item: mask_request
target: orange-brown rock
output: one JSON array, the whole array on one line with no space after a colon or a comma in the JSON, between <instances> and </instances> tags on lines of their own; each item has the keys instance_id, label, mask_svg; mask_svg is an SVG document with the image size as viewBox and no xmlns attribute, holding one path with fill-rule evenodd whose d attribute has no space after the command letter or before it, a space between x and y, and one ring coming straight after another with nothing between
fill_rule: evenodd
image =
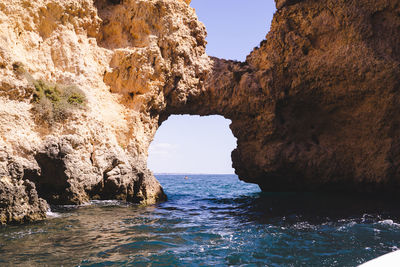
<instances>
[{"instance_id":1,"label":"orange-brown rock","mask_svg":"<svg viewBox=\"0 0 400 267\"><path fill-rule=\"evenodd\" d=\"M259 184L264 191L320 191L399 192L400 188L400 66L400 1L366 1L327 0L319 1L305 0L301 1L277 1L278 10L274 16L271 29L266 38L247 58L244 63L214 59L213 71L202 94L189 99L189 105L167 107L170 113L220 114L232 120L231 128L239 146L232 154L234 168L242 180Z\"/></svg>"},{"instance_id":2,"label":"orange-brown rock","mask_svg":"<svg viewBox=\"0 0 400 267\"><path fill-rule=\"evenodd\" d=\"M189 0L37 0L3 0L0 4L0 223L33 221L46 217L47 203L64 204L79 204L94 199L118 199L147 204L166 198L162 188L146 165L148 147L160 123L173 114L222 115L232 120L231 128L238 141L238 148L232 153L233 165L241 180L259 184L264 191L321 191L400 192L400 186L400 93L400 1L298 0L277 0L277 11L266 39L247 58L246 63L207 57L205 50L205 28L198 20ZM78 94L62 103L67 91Z\"/></svg>"}]
</instances>

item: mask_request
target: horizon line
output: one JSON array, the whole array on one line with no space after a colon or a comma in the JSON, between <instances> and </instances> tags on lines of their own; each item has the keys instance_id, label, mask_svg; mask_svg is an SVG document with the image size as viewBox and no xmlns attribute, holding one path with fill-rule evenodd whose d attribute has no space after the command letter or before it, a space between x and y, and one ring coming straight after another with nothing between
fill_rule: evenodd
<instances>
[{"instance_id":1,"label":"horizon line","mask_svg":"<svg viewBox=\"0 0 400 267\"><path fill-rule=\"evenodd\" d=\"M155 172L152 174L157 175L237 175L234 173L200 173L178 172L171 173L167 172Z\"/></svg>"}]
</instances>

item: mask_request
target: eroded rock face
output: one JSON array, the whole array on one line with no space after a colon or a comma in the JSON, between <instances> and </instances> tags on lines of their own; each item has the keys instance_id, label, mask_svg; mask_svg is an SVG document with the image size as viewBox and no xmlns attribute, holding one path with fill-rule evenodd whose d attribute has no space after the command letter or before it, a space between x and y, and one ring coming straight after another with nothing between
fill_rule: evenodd
<instances>
[{"instance_id":1,"label":"eroded rock face","mask_svg":"<svg viewBox=\"0 0 400 267\"><path fill-rule=\"evenodd\" d=\"M255 133L264 132L264 136L243 142L248 149L244 150L239 149L233 154L238 172L241 176L254 177L264 190L321 190L370 192L385 191L399 192L400 175L398 172L399 162L399 75L400 43L396 41L400 36L400 1L302 1L283 8L277 12L266 41L248 57L247 61L252 68L257 70L261 87L272 100L270 104L265 104L274 112L265 114L273 114L269 120L255 126Z\"/></svg>"},{"instance_id":2,"label":"eroded rock face","mask_svg":"<svg viewBox=\"0 0 400 267\"><path fill-rule=\"evenodd\" d=\"M277 1L278 8L265 41L249 55L244 63L214 59L214 66L203 93L198 97L188 98L191 105L171 106L170 113L220 114L232 120L231 130L238 140L238 148L232 153L233 165L237 174L245 181L259 184L264 191L321 191L400 192L399 122L400 58L400 1L359 1L331 0L317 1L305 0L301 1Z\"/></svg>"},{"instance_id":3,"label":"eroded rock face","mask_svg":"<svg viewBox=\"0 0 400 267\"><path fill-rule=\"evenodd\" d=\"M264 191L315 191L319 190L377 192L396 192L400 190L399 115L400 1L292 0L279 0L270 32L265 40L247 58L246 63L207 57L205 53L205 30L186 0L77 0L55 1L4 0L0 4L0 223L25 222L44 218L48 204L79 204L94 199L118 199L141 203L152 203L166 198L162 189L146 165L148 147L159 125L172 114L222 115L232 120L231 128L238 141L238 148L232 153L233 165L242 180L259 184ZM65 86L75 85L84 93L85 101L80 102L80 96L73 98L82 105L69 111L66 119L51 123L42 119L36 100L40 92L47 98L47 107L59 108L51 102L58 100L43 85L52 83Z\"/></svg>"},{"instance_id":4,"label":"eroded rock face","mask_svg":"<svg viewBox=\"0 0 400 267\"><path fill-rule=\"evenodd\" d=\"M8 154L6 149L3 145L0 149L0 224L11 222L29 222L45 218L45 214L48 208L47 204L44 200L39 198L34 183L24 178L26 176L38 172L38 167L30 165L30 162L20 158L14 158Z\"/></svg>"},{"instance_id":5,"label":"eroded rock face","mask_svg":"<svg viewBox=\"0 0 400 267\"><path fill-rule=\"evenodd\" d=\"M17 0L8 0L0 2L0 146L7 157L0 157L0 223L24 222L44 218L48 204L79 204L94 199L119 199L138 203L151 204L166 198L159 183L147 168L147 149L158 127L159 113L165 108L167 101L184 103L189 92L194 95L198 93L211 66L210 61L205 52L205 28L197 19L193 9L188 6L189 1L167 0L97 0L37 1ZM43 121L41 111L52 107L57 108L56 97L47 92L45 87L38 89L39 80L44 81L40 85L55 84L60 88L74 86L82 90L86 101L78 108L68 111L68 117L60 121ZM36 102L41 89L43 97L47 97L43 108ZM79 102L81 95L72 99ZM16 165L11 162L23 162Z\"/></svg>"}]
</instances>

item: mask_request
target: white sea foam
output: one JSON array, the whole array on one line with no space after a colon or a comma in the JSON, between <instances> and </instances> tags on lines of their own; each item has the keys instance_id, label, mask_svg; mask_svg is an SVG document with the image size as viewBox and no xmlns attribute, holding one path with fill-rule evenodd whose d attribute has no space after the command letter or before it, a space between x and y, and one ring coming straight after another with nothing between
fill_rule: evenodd
<instances>
[{"instance_id":1,"label":"white sea foam","mask_svg":"<svg viewBox=\"0 0 400 267\"><path fill-rule=\"evenodd\" d=\"M86 205L90 205L107 206L120 206L126 204L125 202L117 200L92 200L88 203L86 203Z\"/></svg>"},{"instance_id":2,"label":"white sea foam","mask_svg":"<svg viewBox=\"0 0 400 267\"><path fill-rule=\"evenodd\" d=\"M56 212L54 212L49 209L46 213L47 217L52 218L62 217L61 216L61 214Z\"/></svg>"},{"instance_id":3,"label":"white sea foam","mask_svg":"<svg viewBox=\"0 0 400 267\"><path fill-rule=\"evenodd\" d=\"M381 230L374 228L373 231L374 233L378 234L382 231Z\"/></svg>"},{"instance_id":4,"label":"white sea foam","mask_svg":"<svg viewBox=\"0 0 400 267\"><path fill-rule=\"evenodd\" d=\"M356 225L357 223L353 221L350 222L337 228L338 231L345 231L352 227Z\"/></svg>"},{"instance_id":5,"label":"white sea foam","mask_svg":"<svg viewBox=\"0 0 400 267\"><path fill-rule=\"evenodd\" d=\"M305 222L299 222L293 225L294 230L295 229L300 230L305 230L309 229L316 230L317 227L314 225L309 224L311 223Z\"/></svg>"},{"instance_id":6,"label":"white sea foam","mask_svg":"<svg viewBox=\"0 0 400 267\"><path fill-rule=\"evenodd\" d=\"M378 224L385 225L393 226L398 227L400 228L400 224L393 221L394 220L386 219L388 220L383 220L378 222Z\"/></svg>"},{"instance_id":7,"label":"white sea foam","mask_svg":"<svg viewBox=\"0 0 400 267\"><path fill-rule=\"evenodd\" d=\"M24 237L27 236L34 234L44 233L46 231L42 229L38 229L32 230L34 229L27 229L29 230L20 231L12 233L9 235L4 235L13 239L19 239Z\"/></svg>"}]
</instances>

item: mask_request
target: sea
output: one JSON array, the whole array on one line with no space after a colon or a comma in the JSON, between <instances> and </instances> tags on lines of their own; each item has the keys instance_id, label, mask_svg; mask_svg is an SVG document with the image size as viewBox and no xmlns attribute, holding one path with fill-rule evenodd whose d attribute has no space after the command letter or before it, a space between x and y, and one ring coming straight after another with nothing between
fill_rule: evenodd
<instances>
[{"instance_id":1,"label":"sea","mask_svg":"<svg viewBox=\"0 0 400 267\"><path fill-rule=\"evenodd\" d=\"M34 224L0 227L0 266L355 266L379 256L398 249L400 245L400 210L396 201L377 196L363 196L355 194L275 193L262 193L257 185L241 182L236 175L156 175L168 197L167 201L155 205L143 206L116 201L94 201L86 205L76 206L53 206L48 219Z\"/></svg>"}]
</instances>

